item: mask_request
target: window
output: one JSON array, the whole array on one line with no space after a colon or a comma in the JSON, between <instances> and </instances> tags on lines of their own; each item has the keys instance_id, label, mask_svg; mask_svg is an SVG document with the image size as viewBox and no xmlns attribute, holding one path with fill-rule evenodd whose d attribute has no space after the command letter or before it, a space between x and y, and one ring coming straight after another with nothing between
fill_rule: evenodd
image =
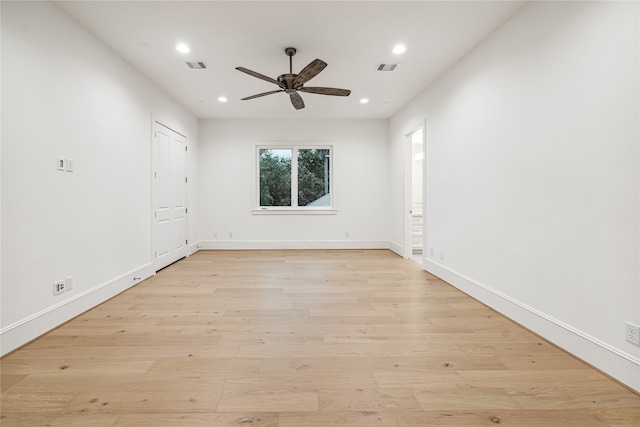
<instances>
[{"instance_id":1,"label":"window","mask_svg":"<svg viewBox=\"0 0 640 427\"><path fill-rule=\"evenodd\" d=\"M332 184L331 163L332 148L328 146L315 147L297 146L275 146L269 147L257 146L258 168L258 208L262 210L323 210L331 209L332 205L331 188Z\"/></svg>"}]
</instances>

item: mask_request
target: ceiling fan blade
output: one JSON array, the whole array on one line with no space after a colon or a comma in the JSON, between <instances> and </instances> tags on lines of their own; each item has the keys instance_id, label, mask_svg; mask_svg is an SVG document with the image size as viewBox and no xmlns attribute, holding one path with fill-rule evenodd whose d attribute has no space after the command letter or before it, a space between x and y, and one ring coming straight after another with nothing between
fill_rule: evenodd
<instances>
[{"instance_id":1,"label":"ceiling fan blade","mask_svg":"<svg viewBox=\"0 0 640 427\"><path fill-rule=\"evenodd\" d=\"M302 98L297 92L290 94L290 96L291 102L296 110L297 110L305 108L305 106Z\"/></svg>"},{"instance_id":2,"label":"ceiling fan blade","mask_svg":"<svg viewBox=\"0 0 640 427\"><path fill-rule=\"evenodd\" d=\"M351 92L350 90L334 88L318 87L303 87L298 90L304 92L326 95L339 96L348 96Z\"/></svg>"},{"instance_id":3,"label":"ceiling fan blade","mask_svg":"<svg viewBox=\"0 0 640 427\"><path fill-rule=\"evenodd\" d=\"M240 99L242 100L248 100L264 96L281 92L284 90L274 90L276 91L271 91L263 93L258 94L251 96Z\"/></svg>"},{"instance_id":4,"label":"ceiling fan blade","mask_svg":"<svg viewBox=\"0 0 640 427\"><path fill-rule=\"evenodd\" d=\"M243 72L250 75L269 82L276 84L276 85L280 85L280 83L276 80L264 75L251 70L247 69L243 67L236 67L236 70Z\"/></svg>"},{"instance_id":5,"label":"ceiling fan blade","mask_svg":"<svg viewBox=\"0 0 640 427\"><path fill-rule=\"evenodd\" d=\"M308 81L314 77L324 69L328 64L319 59L315 59L302 70L297 76L294 81L294 87L301 85Z\"/></svg>"}]
</instances>

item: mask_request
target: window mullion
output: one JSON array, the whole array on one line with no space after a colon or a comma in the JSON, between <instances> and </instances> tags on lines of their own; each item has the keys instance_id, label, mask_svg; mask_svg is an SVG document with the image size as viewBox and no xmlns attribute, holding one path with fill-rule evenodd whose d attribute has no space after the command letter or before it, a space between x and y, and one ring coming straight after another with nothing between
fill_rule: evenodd
<instances>
[{"instance_id":1,"label":"window mullion","mask_svg":"<svg viewBox=\"0 0 640 427\"><path fill-rule=\"evenodd\" d=\"M298 207L298 148L292 147L291 173L291 207Z\"/></svg>"}]
</instances>

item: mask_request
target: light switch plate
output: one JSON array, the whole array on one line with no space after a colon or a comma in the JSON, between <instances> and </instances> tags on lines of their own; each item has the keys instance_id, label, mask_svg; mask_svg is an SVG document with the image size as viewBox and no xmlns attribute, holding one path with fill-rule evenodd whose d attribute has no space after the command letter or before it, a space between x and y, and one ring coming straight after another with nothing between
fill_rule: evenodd
<instances>
[{"instance_id":1,"label":"light switch plate","mask_svg":"<svg viewBox=\"0 0 640 427\"><path fill-rule=\"evenodd\" d=\"M66 171L69 172L73 172L74 170L74 162L72 158L67 158L66 161Z\"/></svg>"}]
</instances>

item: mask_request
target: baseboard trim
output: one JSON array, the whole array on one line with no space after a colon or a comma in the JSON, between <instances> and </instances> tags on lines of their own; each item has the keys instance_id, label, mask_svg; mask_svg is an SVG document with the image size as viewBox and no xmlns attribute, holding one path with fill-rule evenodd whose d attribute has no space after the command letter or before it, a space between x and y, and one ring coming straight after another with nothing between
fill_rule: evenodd
<instances>
[{"instance_id":1,"label":"baseboard trim","mask_svg":"<svg viewBox=\"0 0 640 427\"><path fill-rule=\"evenodd\" d=\"M402 257L404 257L404 248L403 246L393 242L388 242L389 248L392 251L398 255Z\"/></svg>"},{"instance_id":2,"label":"baseboard trim","mask_svg":"<svg viewBox=\"0 0 640 427\"><path fill-rule=\"evenodd\" d=\"M523 326L584 361L634 390L640 393L640 358L634 356L612 346L538 310L497 291L486 285L476 281L430 259L425 259L424 264L424 269Z\"/></svg>"},{"instance_id":3,"label":"baseboard trim","mask_svg":"<svg viewBox=\"0 0 640 427\"><path fill-rule=\"evenodd\" d=\"M249 250L304 249L389 249L389 241L353 241L349 240L333 241L259 241L239 240L237 241L201 241L197 243L197 249L204 250Z\"/></svg>"},{"instance_id":4,"label":"baseboard trim","mask_svg":"<svg viewBox=\"0 0 640 427\"><path fill-rule=\"evenodd\" d=\"M66 322L137 284L155 274L152 263L150 262L83 292L74 295L70 295L64 300L30 316L0 329L0 356L4 356Z\"/></svg>"},{"instance_id":5,"label":"baseboard trim","mask_svg":"<svg viewBox=\"0 0 640 427\"><path fill-rule=\"evenodd\" d=\"M193 254L199 250L200 250L199 243L200 242L196 242L196 243L189 244L187 248L187 254L186 256L188 257Z\"/></svg>"}]
</instances>

